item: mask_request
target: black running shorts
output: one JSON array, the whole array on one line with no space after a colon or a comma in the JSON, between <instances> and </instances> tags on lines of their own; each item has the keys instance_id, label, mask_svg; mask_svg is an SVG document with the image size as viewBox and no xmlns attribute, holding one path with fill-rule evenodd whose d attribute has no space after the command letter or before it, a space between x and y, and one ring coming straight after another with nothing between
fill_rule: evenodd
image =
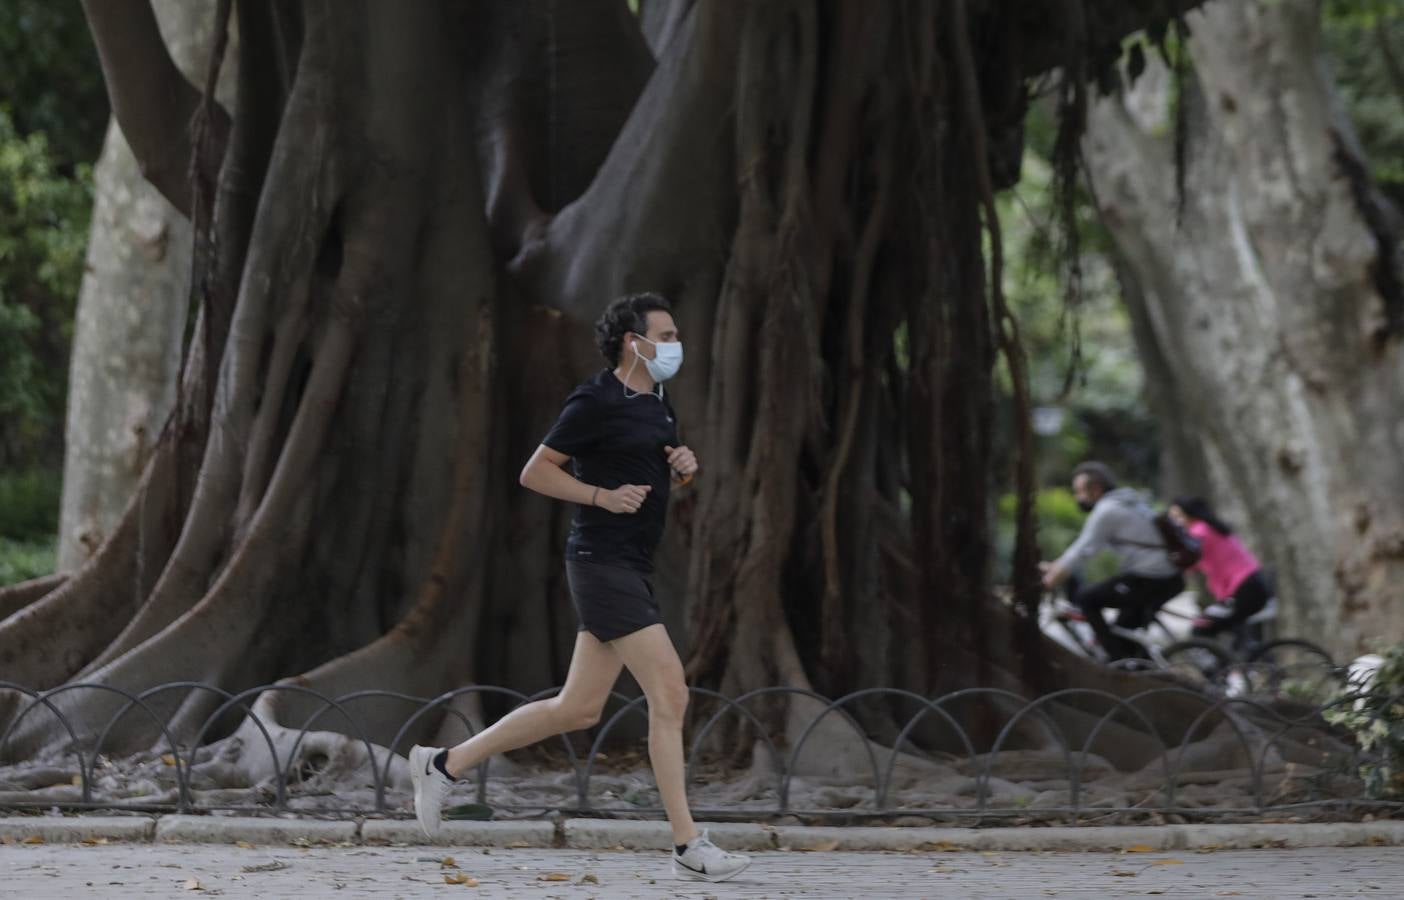
<instances>
[{"instance_id":1,"label":"black running shorts","mask_svg":"<svg viewBox=\"0 0 1404 900\"><path fill-rule=\"evenodd\" d=\"M616 640L662 621L660 610L654 595L652 584L647 576L630 568L600 563L572 561L567 560L566 571L572 599L580 623L579 630L587 631L603 642Z\"/></svg>"}]
</instances>

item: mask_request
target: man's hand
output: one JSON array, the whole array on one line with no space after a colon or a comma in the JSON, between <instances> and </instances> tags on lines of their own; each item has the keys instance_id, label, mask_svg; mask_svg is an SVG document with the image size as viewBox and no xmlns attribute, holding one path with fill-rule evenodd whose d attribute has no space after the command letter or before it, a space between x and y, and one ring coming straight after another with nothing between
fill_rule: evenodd
<instances>
[{"instance_id":1,"label":"man's hand","mask_svg":"<svg viewBox=\"0 0 1404 900\"><path fill-rule=\"evenodd\" d=\"M665 446L665 451L668 463L673 471L675 481L684 483L690 480L696 473L699 467L694 453L687 446L677 447Z\"/></svg>"},{"instance_id":2,"label":"man's hand","mask_svg":"<svg viewBox=\"0 0 1404 900\"><path fill-rule=\"evenodd\" d=\"M1040 562L1039 567L1043 587L1047 590L1052 590L1065 579L1066 575L1056 562Z\"/></svg>"},{"instance_id":3,"label":"man's hand","mask_svg":"<svg viewBox=\"0 0 1404 900\"><path fill-rule=\"evenodd\" d=\"M626 484L612 490L603 490L599 491L596 505L612 513L619 514L632 514L637 513L651 489L651 485L638 485Z\"/></svg>"}]
</instances>

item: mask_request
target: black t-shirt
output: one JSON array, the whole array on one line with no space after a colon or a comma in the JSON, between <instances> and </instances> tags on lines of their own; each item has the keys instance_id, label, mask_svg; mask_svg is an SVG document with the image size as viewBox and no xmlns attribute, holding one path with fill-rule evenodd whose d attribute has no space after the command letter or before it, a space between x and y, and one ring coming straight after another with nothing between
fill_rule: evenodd
<instances>
[{"instance_id":1,"label":"black t-shirt","mask_svg":"<svg viewBox=\"0 0 1404 900\"><path fill-rule=\"evenodd\" d=\"M637 513L614 514L601 507L584 505L577 508L566 550L566 559L620 565L645 573L653 572L652 557L663 531L669 497L670 471L664 447L679 446L674 412L667 400L656 393L634 394L607 368L575 389L542 444L571 457L576 478L607 491L628 484L652 486Z\"/></svg>"}]
</instances>

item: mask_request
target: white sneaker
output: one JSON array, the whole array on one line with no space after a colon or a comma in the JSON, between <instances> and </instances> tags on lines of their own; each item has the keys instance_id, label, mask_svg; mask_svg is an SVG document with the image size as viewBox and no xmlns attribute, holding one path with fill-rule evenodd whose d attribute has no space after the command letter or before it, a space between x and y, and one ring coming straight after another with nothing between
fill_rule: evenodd
<instances>
[{"instance_id":1,"label":"white sneaker","mask_svg":"<svg viewBox=\"0 0 1404 900\"><path fill-rule=\"evenodd\" d=\"M433 759L442 748L414 745L410 751L408 759L414 790L414 806L418 821L426 836L433 837L440 831L443 805L453 783L433 763Z\"/></svg>"},{"instance_id":2,"label":"white sneaker","mask_svg":"<svg viewBox=\"0 0 1404 900\"><path fill-rule=\"evenodd\" d=\"M721 882L730 879L744 871L751 863L750 857L724 851L711 842L707 832L703 831L702 835L687 844L684 852L680 854L674 849L672 860L673 875L681 879Z\"/></svg>"}]
</instances>

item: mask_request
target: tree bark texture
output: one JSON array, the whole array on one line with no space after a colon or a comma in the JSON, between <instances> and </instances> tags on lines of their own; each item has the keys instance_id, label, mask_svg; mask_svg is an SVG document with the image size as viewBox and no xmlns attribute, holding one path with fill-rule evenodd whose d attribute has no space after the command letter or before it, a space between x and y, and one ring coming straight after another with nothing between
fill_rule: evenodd
<instances>
[{"instance_id":1,"label":"tree bark texture","mask_svg":"<svg viewBox=\"0 0 1404 900\"><path fill-rule=\"evenodd\" d=\"M1210 4L1188 17L1193 78L1183 89L1190 106L1184 215L1178 222L1171 134L1162 116L1143 114L1170 86L1151 70L1125 97L1102 100L1093 112L1084 146L1098 204L1121 257L1136 339L1151 378L1150 401L1166 426L1170 493L1203 493L1217 502L1274 571L1285 610L1284 632L1317 640L1344 659L1366 651L1372 639L1404 634L1404 605L1398 587L1404 575L1404 444L1404 351L1401 347L1399 241L1395 215L1374 185L1326 69L1320 46L1320 4L1312 0Z\"/></svg>"},{"instance_id":2,"label":"tree bark texture","mask_svg":"<svg viewBox=\"0 0 1404 900\"><path fill-rule=\"evenodd\" d=\"M191 233L189 220L146 179L116 120L112 121L94 172L95 202L84 276L76 310L65 438L64 489L59 528L58 570L69 573L90 558L112 531L132 495L174 404L189 305ZM165 47L192 90L203 81L212 43L215 3L156 0L152 5ZM225 68L217 95L225 105L232 99L234 65Z\"/></svg>"}]
</instances>

